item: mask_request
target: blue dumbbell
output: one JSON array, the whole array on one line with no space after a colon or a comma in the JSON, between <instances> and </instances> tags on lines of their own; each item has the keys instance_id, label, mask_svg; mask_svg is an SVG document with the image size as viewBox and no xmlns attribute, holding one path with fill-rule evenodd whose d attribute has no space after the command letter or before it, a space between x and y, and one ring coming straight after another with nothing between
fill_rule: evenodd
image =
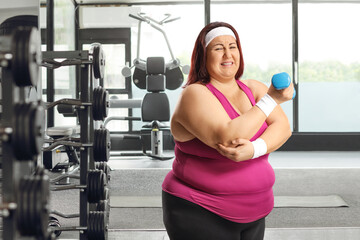
<instances>
[{"instance_id":1,"label":"blue dumbbell","mask_svg":"<svg viewBox=\"0 0 360 240\"><path fill-rule=\"evenodd\" d=\"M283 73L280 73L273 75L271 82L275 89L279 90L287 88L291 83L291 79L289 75L285 72L281 72ZM296 92L294 88L294 91L292 99L294 99L296 95Z\"/></svg>"}]
</instances>

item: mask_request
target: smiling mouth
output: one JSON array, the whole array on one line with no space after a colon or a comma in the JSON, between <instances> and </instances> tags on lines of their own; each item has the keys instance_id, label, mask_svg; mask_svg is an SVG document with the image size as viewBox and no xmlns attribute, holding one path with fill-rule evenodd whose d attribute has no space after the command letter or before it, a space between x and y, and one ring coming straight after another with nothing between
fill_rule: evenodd
<instances>
[{"instance_id":1,"label":"smiling mouth","mask_svg":"<svg viewBox=\"0 0 360 240\"><path fill-rule=\"evenodd\" d=\"M229 66L233 64L233 62L225 62L220 64L223 66Z\"/></svg>"}]
</instances>

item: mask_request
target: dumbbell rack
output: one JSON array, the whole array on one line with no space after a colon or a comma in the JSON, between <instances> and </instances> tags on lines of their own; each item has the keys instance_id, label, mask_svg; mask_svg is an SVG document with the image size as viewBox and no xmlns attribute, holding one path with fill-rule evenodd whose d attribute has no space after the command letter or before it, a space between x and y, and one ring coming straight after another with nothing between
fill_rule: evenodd
<instances>
[{"instance_id":1,"label":"dumbbell rack","mask_svg":"<svg viewBox=\"0 0 360 240\"><path fill-rule=\"evenodd\" d=\"M0 37L0 56L2 65L2 110L1 129L2 151L2 203L3 231L2 235L4 240L35 239L46 237L47 231L46 231L48 215L48 211L49 177L45 175L44 171L34 172L37 158L42 144L43 134L44 119L41 114L36 117L32 114L39 114L43 109L39 101L34 102L30 102L26 95L31 86L35 86L38 81L38 61L40 57L40 38L37 39L38 31L34 29L26 28L19 28L11 35ZM38 229L30 229L35 225L30 222L24 224L25 219L24 215L37 221ZM32 46L39 51L31 52ZM30 205L37 202L45 205ZM29 106L34 106L30 112ZM22 143L24 148L18 148ZM28 130L35 126L37 129ZM22 139L25 135L28 136Z\"/></svg>"},{"instance_id":2,"label":"dumbbell rack","mask_svg":"<svg viewBox=\"0 0 360 240\"><path fill-rule=\"evenodd\" d=\"M88 183L88 176L89 170L95 169L94 155L92 150L94 141L94 120L100 120L98 119L94 119L93 112L93 96L92 92L94 88L94 79L93 72L97 75L99 75L100 68L93 65L99 66L99 59L93 54L93 58L91 61L89 51L52 51L50 52L43 52L43 58L47 60L43 66L48 67L59 67L64 66L77 65L81 67L80 74L80 101L81 105L78 109L78 116L80 127L80 180L80 186L86 186ZM80 190L79 215L79 226L71 229L87 229L89 225L88 221L90 209L94 207L88 203L88 193L86 188ZM89 239L86 231L80 230L80 235L79 239L84 240ZM51 60L54 59L68 59L60 63Z\"/></svg>"}]
</instances>

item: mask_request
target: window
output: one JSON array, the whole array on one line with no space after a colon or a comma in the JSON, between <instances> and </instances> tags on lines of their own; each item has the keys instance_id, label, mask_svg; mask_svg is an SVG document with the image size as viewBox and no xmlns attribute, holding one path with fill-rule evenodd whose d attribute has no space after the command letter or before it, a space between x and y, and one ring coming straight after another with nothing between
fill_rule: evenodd
<instances>
[{"instance_id":1,"label":"window","mask_svg":"<svg viewBox=\"0 0 360 240\"><path fill-rule=\"evenodd\" d=\"M284 4L263 4L259 3L251 4L246 3L232 4L211 4L211 22L218 21L226 22L232 25L237 31L239 35L243 53L245 66L244 73L242 79L255 79L261 81L269 87L272 75L281 72L286 72L292 77L292 20L291 2ZM292 102L287 102L281 105L288 117L290 123L292 124Z\"/></svg>"},{"instance_id":2,"label":"window","mask_svg":"<svg viewBox=\"0 0 360 240\"><path fill-rule=\"evenodd\" d=\"M358 30L360 4L338 3L326 3L321 4L307 3L299 3L299 115L299 131L326 132L351 132L360 131L360 111L357 109L360 104L360 44L360 34Z\"/></svg>"}]
</instances>

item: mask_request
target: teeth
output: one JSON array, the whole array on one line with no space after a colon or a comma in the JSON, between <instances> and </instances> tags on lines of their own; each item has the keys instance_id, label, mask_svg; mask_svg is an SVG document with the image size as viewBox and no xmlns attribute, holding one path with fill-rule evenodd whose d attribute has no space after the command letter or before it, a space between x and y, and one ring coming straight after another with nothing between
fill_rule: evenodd
<instances>
[{"instance_id":1,"label":"teeth","mask_svg":"<svg viewBox=\"0 0 360 240\"><path fill-rule=\"evenodd\" d=\"M233 63L230 62L228 63L222 63L222 65L231 65Z\"/></svg>"}]
</instances>

